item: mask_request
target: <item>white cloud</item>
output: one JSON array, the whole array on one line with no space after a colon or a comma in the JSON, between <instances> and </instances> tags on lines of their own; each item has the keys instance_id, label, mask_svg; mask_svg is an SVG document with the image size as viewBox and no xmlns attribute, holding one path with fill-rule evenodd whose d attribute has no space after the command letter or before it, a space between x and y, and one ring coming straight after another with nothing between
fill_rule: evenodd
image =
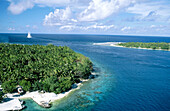
<instances>
[{"instance_id":1,"label":"white cloud","mask_svg":"<svg viewBox=\"0 0 170 111\"><path fill-rule=\"evenodd\" d=\"M151 25L150 28L155 28L156 26L155 25Z\"/></svg>"},{"instance_id":2,"label":"white cloud","mask_svg":"<svg viewBox=\"0 0 170 111\"><path fill-rule=\"evenodd\" d=\"M11 28L8 28L9 31L15 31L15 28L9 27Z\"/></svg>"},{"instance_id":3,"label":"white cloud","mask_svg":"<svg viewBox=\"0 0 170 111\"><path fill-rule=\"evenodd\" d=\"M71 21L76 22L77 22L79 21L75 19L71 19Z\"/></svg>"},{"instance_id":4,"label":"white cloud","mask_svg":"<svg viewBox=\"0 0 170 111\"><path fill-rule=\"evenodd\" d=\"M67 24L67 23L72 21L73 22L78 22L74 19L71 19L72 13L69 7L65 8L67 9L55 9L55 11L54 12L50 12L49 14L45 16L44 23L44 25L51 25L49 26L60 25Z\"/></svg>"},{"instance_id":5,"label":"white cloud","mask_svg":"<svg viewBox=\"0 0 170 111\"><path fill-rule=\"evenodd\" d=\"M121 31L131 30L130 29L132 28L130 27L126 27L126 26L122 28Z\"/></svg>"},{"instance_id":6,"label":"white cloud","mask_svg":"<svg viewBox=\"0 0 170 111\"><path fill-rule=\"evenodd\" d=\"M113 25L102 25L94 24L96 25L83 26L69 25L64 25L59 28L61 30L68 30L68 31L76 29L81 30L101 30L105 31L111 29L111 28L115 29L117 27Z\"/></svg>"},{"instance_id":7,"label":"white cloud","mask_svg":"<svg viewBox=\"0 0 170 111\"><path fill-rule=\"evenodd\" d=\"M7 0L11 3L10 4L8 8L9 12L10 11L14 14L19 14L26 10L26 9L30 9L33 8L34 4L33 4L32 0L19 0L19 2L13 2L16 0Z\"/></svg>"},{"instance_id":8,"label":"white cloud","mask_svg":"<svg viewBox=\"0 0 170 111\"><path fill-rule=\"evenodd\" d=\"M79 18L80 21L91 21L100 20L105 18L123 9L124 8L128 7L131 3L134 3L134 0L112 0L110 1L106 0L92 0L89 4L89 5L84 11L80 13Z\"/></svg>"},{"instance_id":9,"label":"white cloud","mask_svg":"<svg viewBox=\"0 0 170 111\"><path fill-rule=\"evenodd\" d=\"M113 25L100 25L94 24L96 25L91 25L86 27L82 27L80 28L86 30L91 29L98 29L107 30L113 28L117 28Z\"/></svg>"},{"instance_id":10,"label":"white cloud","mask_svg":"<svg viewBox=\"0 0 170 111\"><path fill-rule=\"evenodd\" d=\"M73 4L78 0L7 0L10 2L10 6L9 4L8 10L13 14L19 14L28 9L30 9L34 7L36 5L40 7L46 7L44 6L52 7L63 6L67 6L69 4Z\"/></svg>"},{"instance_id":11,"label":"white cloud","mask_svg":"<svg viewBox=\"0 0 170 111\"><path fill-rule=\"evenodd\" d=\"M26 25L27 28L31 27L29 26L31 25Z\"/></svg>"},{"instance_id":12,"label":"white cloud","mask_svg":"<svg viewBox=\"0 0 170 111\"><path fill-rule=\"evenodd\" d=\"M166 28L168 26L164 25L152 25L149 27L153 29L160 28Z\"/></svg>"},{"instance_id":13,"label":"white cloud","mask_svg":"<svg viewBox=\"0 0 170 111\"><path fill-rule=\"evenodd\" d=\"M34 29L38 29L38 26L37 25L33 25L32 28Z\"/></svg>"},{"instance_id":14,"label":"white cloud","mask_svg":"<svg viewBox=\"0 0 170 111\"><path fill-rule=\"evenodd\" d=\"M38 26L36 25L26 25L25 27L28 29L38 29Z\"/></svg>"},{"instance_id":15,"label":"white cloud","mask_svg":"<svg viewBox=\"0 0 170 111\"><path fill-rule=\"evenodd\" d=\"M70 3L76 1L74 0L33 0L34 3L39 5L40 6L47 6L52 7L61 6L65 6Z\"/></svg>"},{"instance_id":16,"label":"white cloud","mask_svg":"<svg viewBox=\"0 0 170 111\"><path fill-rule=\"evenodd\" d=\"M62 26L58 29L62 30L65 29L69 31L74 30L72 29L78 28L76 26L72 25L64 25L66 26Z\"/></svg>"},{"instance_id":17,"label":"white cloud","mask_svg":"<svg viewBox=\"0 0 170 111\"><path fill-rule=\"evenodd\" d=\"M137 18L135 19L139 20L156 21L154 20L163 21L170 21L170 8L169 6L170 4L161 2L149 2L145 3L141 3L139 5L139 3L134 5L133 7L129 7L127 10L127 12L131 13L136 14Z\"/></svg>"}]
</instances>

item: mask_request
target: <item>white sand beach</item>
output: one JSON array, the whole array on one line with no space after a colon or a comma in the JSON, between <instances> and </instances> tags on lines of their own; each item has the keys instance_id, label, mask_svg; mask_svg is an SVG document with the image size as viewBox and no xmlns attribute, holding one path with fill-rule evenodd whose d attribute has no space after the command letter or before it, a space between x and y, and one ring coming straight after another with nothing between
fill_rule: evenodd
<instances>
[{"instance_id":1,"label":"white sand beach","mask_svg":"<svg viewBox=\"0 0 170 111\"><path fill-rule=\"evenodd\" d=\"M120 47L124 47L122 46L117 45L124 42L105 42L103 43L93 43L93 45L97 45L108 46Z\"/></svg>"},{"instance_id":2,"label":"white sand beach","mask_svg":"<svg viewBox=\"0 0 170 111\"><path fill-rule=\"evenodd\" d=\"M17 94L19 93L6 94L6 96L10 99L12 99L8 102L4 102L0 104L0 111L11 110L15 109L16 108L17 110L21 110L22 108L22 106L19 100L19 99L30 98L34 100L35 102L41 106L44 105L41 103L48 103L48 104L60 99L64 98L65 97L71 92L80 88L81 85L82 87L82 83L83 81L80 83L74 84L72 85L72 89L66 92L60 93L61 94L56 94L52 92L48 93L50 92L45 92L45 93L37 91L31 92L26 92L26 94L22 95Z\"/></svg>"},{"instance_id":3,"label":"white sand beach","mask_svg":"<svg viewBox=\"0 0 170 111\"><path fill-rule=\"evenodd\" d=\"M155 49L149 48L145 48L137 47L139 48L133 47L127 47L118 45L118 44L123 43L125 42L105 42L103 43L93 43L93 45L97 45L108 46L118 47L129 48L139 49L152 50L162 50L164 49ZM170 50L164 50L165 51L170 51Z\"/></svg>"},{"instance_id":4,"label":"white sand beach","mask_svg":"<svg viewBox=\"0 0 170 111\"><path fill-rule=\"evenodd\" d=\"M20 99L13 99L7 102L1 103L0 104L0 111L4 111L15 110L21 110L23 108L20 101L18 100Z\"/></svg>"}]
</instances>

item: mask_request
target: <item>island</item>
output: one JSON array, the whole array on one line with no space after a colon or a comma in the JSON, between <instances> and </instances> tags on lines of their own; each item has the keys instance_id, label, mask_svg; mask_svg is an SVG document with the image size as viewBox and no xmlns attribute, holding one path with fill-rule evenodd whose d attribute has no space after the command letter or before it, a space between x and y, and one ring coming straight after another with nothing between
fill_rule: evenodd
<instances>
[{"instance_id":1,"label":"island","mask_svg":"<svg viewBox=\"0 0 170 111\"><path fill-rule=\"evenodd\" d=\"M55 46L51 44L46 46L40 45L26 45L18 44L0 43L0 83L2 90L0 90L0 101L3 101L4 94L9 98L16 99L24 97L30 97L36 102L40 105L44 107L49 107L48 103L61 98L68 94L72 88L77 87L83 79L88 79L93 69L93 65L89 58L79 53L77 53L68 47L66 46ZM48 98L48 102L44 100ZM19 94L19 96L13 96ZM39 99L43 99L42 101Z\"/></svg>"},{"instance_id":2,"label":"island","mask_svg":"<svg viewBox=\"0 0 170 111\"><path fill-rule=\"evenodd\" d=\"M170 43L162 42L156 42L158 43L154 42L145 43L143 42L128 42L124 43L120 43L116 45L125 47L134 48L146 49L161 50L168 50L166 51L170 50Z\"/></svg>"},{"instance_id":3,"label":"island","mask_svg":"<svg viewBox=\"0 0 170 111\"><path fill-rule=\"evenodd\" d=\"M122 47L132 48L145 49L157 50L161 50L170 51L170 43L162 42L151 42L147 43L141 42L106 42L102 43L93 43L93 45L98 45L107 46Z\"/></svg>"}]
</instances>

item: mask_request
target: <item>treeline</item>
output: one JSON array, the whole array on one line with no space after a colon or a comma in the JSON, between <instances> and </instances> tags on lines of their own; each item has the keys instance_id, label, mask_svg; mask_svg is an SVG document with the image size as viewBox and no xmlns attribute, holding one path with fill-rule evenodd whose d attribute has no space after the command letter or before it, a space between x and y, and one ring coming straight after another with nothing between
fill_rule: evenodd
<instances>
[{"instance_id":1,"label":"treeline","mask_svg":"<svg viewBox=\"0 0 170 111\"><path fill-rule=\"evenodd\" d=\"M161 43L157 42L159 43L152 42L148 43L138 42L128 42L126 43L122 43L118 44L118 45L126 47L130 47L141 48L145 48L158 49L166 50L170 50L170 43L160 42Z\"/></svg>"},{"instance_id":2,"label":"treeline","mask_svg":"<svg viewBox=\"0 0 170 111\"><path fill-rule=\"evenodd\" d=\"M59 47L52 45L51 44L46 46L38 45L26 45L12 44L0 43L0 82L2 82L2 86L4 94L5 93L11 93L15 91L16 91L16 86L18 85L22 86L25 91L30 91L43 90L49 92L61 93L70 89L72 84L79 82L80 82L80 78L88 78L91 73L92 69L92 62L86 57L81 54L75 52L71 49L70 48L65 46L63 47L59 46Z\"/></svg>"}]
</instances>

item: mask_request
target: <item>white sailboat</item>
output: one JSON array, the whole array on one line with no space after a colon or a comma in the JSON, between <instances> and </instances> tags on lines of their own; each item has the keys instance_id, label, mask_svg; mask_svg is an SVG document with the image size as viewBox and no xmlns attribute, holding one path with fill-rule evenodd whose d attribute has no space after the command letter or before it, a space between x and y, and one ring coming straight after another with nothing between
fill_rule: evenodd
<instances>
[{"instance_id":1,"label":"white sailboat","mask_svg":"<svg viewBox=\"0 0 170 111\"><path fill-rule=\"evenodd\" d=\"M27 37L28 38L32 38L32 37L29 31Z\"/></svg>"}]
</instances>

